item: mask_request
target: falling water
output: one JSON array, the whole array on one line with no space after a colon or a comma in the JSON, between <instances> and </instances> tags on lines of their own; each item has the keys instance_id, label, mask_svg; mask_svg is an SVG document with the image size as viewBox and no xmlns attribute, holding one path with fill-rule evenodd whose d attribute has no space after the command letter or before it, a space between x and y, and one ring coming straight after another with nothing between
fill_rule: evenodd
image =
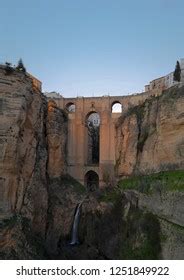
<instances>
[{"instance_id":1,"label":"falling water","mask_svg":"<svg viewBox=\"0 0 184 280\"><path fill-rule=\"evenodd\" d=\"M78 204L74 218L74 220L72 230L72 236L71 240L70 245L74 245L79 244L78 237L78 229L80 214L80 210L81 204L82 203Z\"/></svg>"}]
</instances>

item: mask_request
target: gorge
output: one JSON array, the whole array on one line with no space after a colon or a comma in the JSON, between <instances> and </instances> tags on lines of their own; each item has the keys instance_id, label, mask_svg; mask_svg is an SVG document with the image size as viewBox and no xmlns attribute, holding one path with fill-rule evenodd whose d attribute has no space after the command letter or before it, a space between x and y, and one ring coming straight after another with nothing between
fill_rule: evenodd
<instances>
[{"instance_id":1,"label":"gorge","mask_svg":"<svg viewBox=\"0 0 184 280\"><path fill-rule=\"evenodd\" d=\"M61 103L66 101L46 98L29 75L15 70L11 73L7 73L5 67L0 67L0 259L184 259L184 253L184 121L184 88L181 84L174 86L158 94L147 94L132 96L124 99L124 109L121 114L115 116L107 112L107 107L111 99L107 97L99 101L102 109L100 129L101 144L99 166L86 165L79 146L75 142L76 152L68 150L69 142L76 140L71 137L71 126L75 114L75 134L78 142L83 141L81 137L85 131L85 124L82 120L80 108L81 100L77 101L78 105L74 114L66 110ZM85 174L90 171L96 172L100 179L100 186L92 191L87 190L85 185L81 184ZM76 239L72 242L72 229L76 208L83 201L80 210L80 219L77 230L79 242L78 246L70 246L70 242L77 243ZM73 172L72 160L77 159L76 166L81 169L80 182ZM97 110L100 104L90 99L89 106L93 112ZM113 128L114 134L109 133ZM108 121L111 116L112 122Z\"/></svg>"}]
</instances>

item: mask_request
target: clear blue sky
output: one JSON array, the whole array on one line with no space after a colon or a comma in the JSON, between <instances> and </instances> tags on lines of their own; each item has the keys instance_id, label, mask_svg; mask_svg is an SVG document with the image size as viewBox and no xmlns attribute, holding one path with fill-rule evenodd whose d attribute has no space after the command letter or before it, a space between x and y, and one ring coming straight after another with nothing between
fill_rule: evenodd
<instances>
[{"instance_id":1,"label":"clear blue sky","mask_svg":"<svg viewBox=\"0 0 184 280\"><path fill-rule=\"evenodd\" d=\"M173 71L177 59L184 57L184 27L183 23L184 5L184 0L81 0L27 0L8 1L0 0L0 62L10 61L15 64L21 56L28 71L39 78L43 83L43 90L50 91L60 91L65 97L80 95L86 96L110 94L124 94L142 91L146 83L155 78Z\"/></svg>"}]
</instances>

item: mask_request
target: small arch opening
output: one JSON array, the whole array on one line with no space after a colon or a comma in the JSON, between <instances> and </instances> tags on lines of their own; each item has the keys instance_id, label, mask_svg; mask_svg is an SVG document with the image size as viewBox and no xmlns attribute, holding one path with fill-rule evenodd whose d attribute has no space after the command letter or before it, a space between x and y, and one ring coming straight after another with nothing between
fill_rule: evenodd
<instances>
[{"instance_id":1,"label":"small arch opening","mask_svg":"<svg viewBox=\"0 0 184 280\"><path fill-rule=\"evenodd\" d=\"M111 112L114 113L122 113L122 104L118 101L116 101L112 103Z\"/></svg>"},{"instance_id":2,"label":"small arch opening","mask_svg":"<svg viewBox=\"0 0 184 280\"><path fill-rule=\"evenodd\" d=\"M66 107L67 111L70 113L74 113L76 108L75 104L71 102L67 104Z\"/></svg>"},{"instance_id":3,"label":"small arch opening","mask_svg":"<svg viewBox=\"0 0 184 280\"><path fill-rule=\"evenodd\" d=\"M88 114L86 118L87 136L87 163L90 164L98 164L99 162L99 150L100 132L100 118L99 114L95 112L92 112Z\"/></svg>"},{"instance_id":4,"label":"small arch opening","mask_svg":"<svg viewBox=\"0 0 184 280\"><path fill-rule=\"evenodd\" d=\"M85 185L88 191L94 191L98 189L99 187L99 178L98 174L94 171L91 170L89 171L85 174Z\"/></svg>"}]
</instances>

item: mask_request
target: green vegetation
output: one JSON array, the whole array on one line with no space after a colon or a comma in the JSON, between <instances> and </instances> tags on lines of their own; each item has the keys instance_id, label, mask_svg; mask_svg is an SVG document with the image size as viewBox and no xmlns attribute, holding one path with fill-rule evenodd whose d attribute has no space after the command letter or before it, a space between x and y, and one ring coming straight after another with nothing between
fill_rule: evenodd
<instances>
[{"instance_id":1,"label":"green vegetation","mask_svg":"<svg viewBox=\"0 0 184 280\"><path fill-rule=\"evenodd\" d=\"M143 104L135 106L131 106L129 107L127 112L126 112L120 117L118 122L117 125L117 126L122 123L124 122L125 118L126 118L134 114L136 115L138 123L138 125L140 125L143 119L145 106L145 103L143 103Z\"/></svg>"},{"instance_id":2,"label":"green vegetation","mask_svg":"<svg viewBox=\"0 0 184 280\"><path fill-rule=\"evenodd\" d=\"M18 214L16 213L9 217L2 220L1 224L2 228L7 228L11 229L17 226L18 228L18 226L22 228L23 230L27 231L30 226L30 220L27 218L20 215L22 214Z\"/></svg>"},{"instance_id":3,"label":"green vegetation","mask_svg":"<svg viewBox=\"0 0 184 280\"><path fill-rule=\"evenodd\" d=\"M120 196L121 198L121 191L120 193L119 189L115 188L117 189L108 189L104 190L100 198L100 201L107 202L115 203Z\"/></svg>"},{"instance_id":4,"label":"green vegetation","mask_svg":"<svg viewBox=\"0 0 184 280\"><path fill-rule=\"evenodd\" d=\"M6 75L10 75L14 72L14 68L13 68L11 63L9 62L5 62L5 69Z\"/></svg>"},{"instance_id":5,"label":"green vegetation","mask_svg":"<svg viewBox=\"0 0 184 280\"><path fill-rule=\"evenodd\" d=\"M122 224L119 229L120 231L118 235L119 239L118 259L134 259L138 260L155 259L159 259L161 251L161 242L166 242L167 236L162 233L160 229L160 225L158 217L152 213L146 212L137 208L137 207L132 204L125 219L122 220ZM119 181L117 188L104 190L103 194L100 199L101 201L113 203L113 209L117 208L119 212L122 211L122 204L124 200L123 191L129 189L133 189L150 195L155 190L160 192L171 191L184 191L184 170L176 170L174 171L164 171L150 175L138 176L129 178ZM176 225L171 222L168 223L177 228L177 230L183 231L183 227Z\"/></svg>"},{"instance_id":6,"label":"green vegetation","mask_svg":"<svg viewBox=\"0 0 184 280\"><path fill-rule=\"evenodd\" d=\"M164 171L157 173L149 175L140 176L132 177L119 181L118 185L120 189L124 190L127 189L134 189L144 193L150 193L154 190L156 189L160 191L184 191L184 171L182 170L178 170L174 171Z\"/></svg>"},{"instance_id":7,"label":"green vegetation","mask_svg":"<svg viewBox=\"0 0 184 280\"><path fill-rule=\"evenodd\" d=\"M160 229L159 222L156 216L151 213L144 213L140 210L134 209L129 217L126 227L126 238L123 238L122 241L120 251L120 259L134 259L138 260L153 259L159 259L161 249L160 242Z\"/></svg>"},{"instance_id":8,"label":"green vegetation","mask_svg":"<svg viewBox=\"0 0 184 280\"><path fill-rule=\"evenodd\" d=\"M130 106L126 112L122 114L117 123L116 126L117 127L121 125L123 125L122 124L126 118L134 114L136 115L139 127L140 129L140 125L141 125L144 118L145 111L146 108L150 108L152 106L153 102L160 102L157 104L164 103L162 104L167 103L169 102L169 106L173 105L174 107L175 102L172 101L175 100L180 97L183 96L184 92L184 86L180 87L180 88L176 85L172 87L163 91L163 92L161 95L155 96L154 95L147 99L141 104L134 106Z\"/></svg>"},{"instance_id":9,"label":"green vegetation","mask_svg":"<svg viewBox=\"0 0 184 280\"><path fill-rule=\"evenodd\" d=\"M7 228L12 228L16 225L17 221L21 220L21 219L20 215L16 214L15 214L11 216L2 220L0 224L0 228L4 228L9 227Z\"/></svg>"},{"instance_id":10,"label":"green vegetation","mask_svg":"<svg viewBox=\"0 0 184 280\"><path fill-rule=\"evenodd\" d=\"M0 224L0 229L6 233L6 231L7 231L10 237L11 242L8 244L7 248L2 246L0 254L0 258L7 259L17 259L27 257L28 254L32 259L42 259L46 257L46 253L44 247L44 241L42 237L37 234L33 233L31 222L28 218L24 217L19 214L13 214L13 215L2 220Z\"/></svg>"},{"instance_id":11,"label":"green vegetation","mask_svg":"<svg viewBox=\"0 0 184 280\"><path fill-rule=\"evenodd\" d=\"M119 119L116 126L120 126L124 122L127 117L134 115L136 116L138 128L139 132L138 133L137 152L138 154L142 152L145 143L148 137L155 131L156 123L149 124L148 121L149 118L144 118L145 114L150 114L150 109L154 102L155 102L155 107L156 109L160 103L161 105L161 103L165 106L169 106L171 110L175 110L175 104L176 99L180 98L184 93L184 87L180 88L176 85L164 91L163 92L162 94L157 96L153 96L148 99L146 99L143 103L136 106L130 106L127 111L127 112L123 113L122 115ZM119 162L117 161L116 165L116 169L117 169Z\"/></svg>"},{"instance_id":12,"label":"green vegetation","mask_svg":"<svg viewBox=\"0 0 184 280\"><path fill-rule=\"evenodd\" d=\"M7 75L11 75L16 70L25 74L26 73L26 69L23 63L22 59L21 58L18 62L16 67L11 65L13 64L9 62L5 62L5 69L4 67L5 71L6 76Z\"/></svg>"},{"instance_id":13,"label":"green vegetation","mask_svg":"<svg viewBox=\"0 0 184 280\"><path fill-rule=\"evenodd\" d=\"M137 119L139 124L142 120L144 115L144 103L143 105L133 106L135 107L130 107L127 113L127 117L129 115L135 114L137 117Z\"/></svg>"},{"instance_id":14,"label":"green vegetation","mask_svg":"<svg viewBox=\"0 0 184 280\"><path fill-rule=\"evenodd\" d=\"M183 232L184 231L184 227L180 225L166 219L165 220L162 216L161 220L166 222L169 226L173 228L179 232L182 231Z\"/></svg>"},{"instance_id":15,"label":"green vegetation","mask_svg":"<svg viewBox=\"0 0 184 280\"><path fill-rule=\"evenodd\" d=\"M142 152L143 150L143 149L145 142L147 139L149 135L149 131L148 127L144 127L139 135L137 146L137 150L138 152Z\"/></svg>"},{"instance_id":16,"label":"green vegetation","mask_svg":"<svg viewBox=\"0 0 184 280\"><path fill-rule=\"evenodd\" d=\"M101 200L105 202L109 202L113 203L113 207L112 218L115 220L119 214L121 218L119 221L118 234L119 244L117 250L117 258L130 260L131 259L141 260L150 259L159 259L161 250L160 241L161 235L159 222L157 218L153 213L145 212L131 205L128 215L124 221L123 216L123 194L121 188L116 188L113 190L105 190L101 199Z\"/></svg>"},{"instance_id":17,"label":"green vegetation","mask_svg":"<svg viewBox=\"0 0 184 280\"><path fill-rule=\"evenodd\" d=\"M20 72L26 73L26 68L24 66L22 59L19 59L16 69L19 71L22 71Z\"/></svg>"},{"instance_id":18,"label":"green vegetation","mask_svg":"<svg viewBox=\"0 0 184 280\"><path fill-rule=\"evenodd\" d=\"M66 176L62 176L61 179L61 183L62 185L67 187L70 188L71 188L76 192L80 194L84 194L86 192L86 188L76 180L72 177L69 175L64 175Z\"/></svg>"},{"instance_id":19,"label":"green vegetation","mask_svg":"<svg viewBox=\"0 0 184 280\"><path fill-rule=\"evenodd\" d=\"M181 70L179 61L177 61L176 64L174 73L173 77L174 75L174 81L176 81L180 82L181 78Z\"/></svg>"}]
</instances>

